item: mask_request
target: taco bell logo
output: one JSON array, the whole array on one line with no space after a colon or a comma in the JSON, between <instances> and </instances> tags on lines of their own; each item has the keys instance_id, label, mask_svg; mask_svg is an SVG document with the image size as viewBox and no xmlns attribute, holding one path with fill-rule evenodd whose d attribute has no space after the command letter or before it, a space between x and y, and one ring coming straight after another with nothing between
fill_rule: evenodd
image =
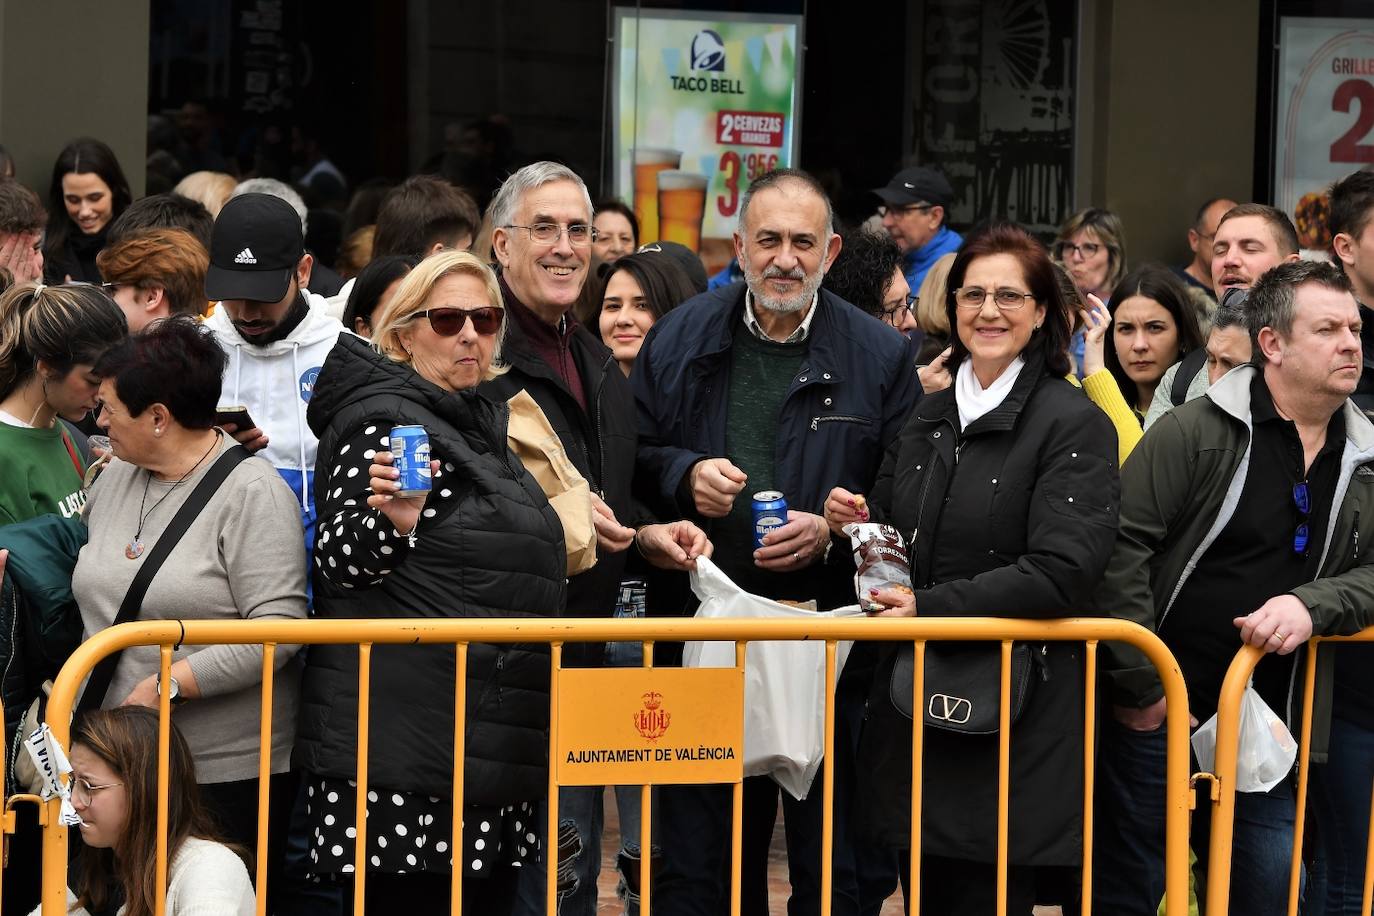
<instances>
[{"instance_id":1,"label":"taco bell logo","mask_svg":"<svg viewBox=\"0 0 1374 916\"><path fill-rule=\"evenodd\" d=\"M321 370L321 367L314 367L305 371L301 376L299 380L299 393L302 401L308 403L311 399L317 378Z\"/></svg>"},{"instance_id":2,"label":"taco bell logo","mask_svg":"<svg viewBox=\"0 0 1374 916\"><path fill-rule=\"evenodd\" d=\"M691 70L721 72L725 71L725 50L722 39L717 32L708 29L698 32L692 41L690 50Z\"/></svg>"}]
</instances>

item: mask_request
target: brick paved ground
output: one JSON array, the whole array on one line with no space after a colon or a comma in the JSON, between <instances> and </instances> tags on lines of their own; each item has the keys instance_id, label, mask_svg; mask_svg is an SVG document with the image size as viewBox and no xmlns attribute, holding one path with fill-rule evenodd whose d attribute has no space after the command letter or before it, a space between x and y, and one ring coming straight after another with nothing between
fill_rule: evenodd
<instances>
[{"instance_id":1,"label":"brick paved ground","mask_svg":"<svg viewBox=\"0 0 1374 916\"><path fill-rule=\"evenodd\" d=\"M599 887L598 916L617 916L624 911L615 891L618 878L615 865L615 856L620 844L618 819L613 793L607 792L603 842L603 851ZM785 916L787 899L789 892L781 811L776 822L771 851L769 879L771 916ZM902 916L903 912L901 895L899 890L884 905L881 916ZM1060 910L1056 908L1036 908L1036 916L1058 916Z\"/></svg>"}]
</instances>

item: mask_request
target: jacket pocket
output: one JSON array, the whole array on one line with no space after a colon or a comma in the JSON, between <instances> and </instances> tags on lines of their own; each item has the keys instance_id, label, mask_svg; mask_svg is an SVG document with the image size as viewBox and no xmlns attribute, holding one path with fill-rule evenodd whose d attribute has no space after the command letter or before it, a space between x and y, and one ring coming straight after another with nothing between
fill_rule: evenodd
<instances>
[{"instance_id":1,"label":"jacket pocket","mask_svg":"<svg viewBox=\"0 0 1374 916\"><path fill-rule=\"evenodd\" d=\"M813 417L810 423L811 431L820 431L825 424L836 423L856 424L866 427L873 425L872 418L849 414L836 414Z\"/></svg>"}]
</instances>

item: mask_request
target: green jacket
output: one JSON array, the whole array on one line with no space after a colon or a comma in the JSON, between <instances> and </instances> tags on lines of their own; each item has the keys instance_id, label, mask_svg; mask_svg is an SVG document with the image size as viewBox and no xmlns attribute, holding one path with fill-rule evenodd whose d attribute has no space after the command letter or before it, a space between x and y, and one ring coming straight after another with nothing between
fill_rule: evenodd
<instances>
[{"instance_id":1,"label":"green jacket","mask_svg":"<svg viewBox=\"0 0 1374 916\"><path fill-rule=\"evenodd\" d=\"M1250 386L1257 368L1246 366L1231 371L1202 397L1173 409L1153 425L1122 468L1122 499L1117 542L1097 599L1104 610L1157 631L1199 561L1231 519L1244 487L1250 454ZM1351 401L1345 401L1346 440L1317 579L1292 591L1311 612L1314 635L1350 634L1374 624L1374 466L1374 425ZM1143 709L1163 696L1159 677L1141 652L1123 643L1105 647L1114 704ZM1332 660L1330 652L1320 655L1313 723L1312 761L1324 762L1330 715Z\"/></svg>"}]
</instances>

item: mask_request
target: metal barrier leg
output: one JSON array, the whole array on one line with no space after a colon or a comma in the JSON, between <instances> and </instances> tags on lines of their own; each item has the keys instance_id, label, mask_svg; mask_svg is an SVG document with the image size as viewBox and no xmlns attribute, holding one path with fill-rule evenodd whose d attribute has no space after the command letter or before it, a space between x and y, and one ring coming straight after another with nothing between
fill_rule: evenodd
<instances>
[{"instance_id":1,"label":"metal barrier leg","mask_svg":"<svg viewBox=\"0 0 1374 916\"><path fill-rule=\"evenodd\" d=\"M742 779L733 786L731 849L731 916L741 916L743 826L744 784ZM747 654L747 642L736 641L736 667L743 670L745 666Z\"/></svg>"},{"instance_id":2,"label":"metal barrier leg","mask_svg":"<svg viewBox=\"0 0 1374 916\"><path fill-rule=\"evenodd\" d=\"M466 681L468 654L468 643L458 643L455 647L456 660L454 714L455 718L454 735L454 767L452 803L453 814L451 828L450 852L452 857L451 879L451 900L450 911L453 916L460 916L462 907L463 870L464 866L463 822L466 698Z\"/></svg>"},{"instance_id":3,"label":"metal barrier leg","mask_svg":"<svg viewBox=\"0 0 1374 916\"><path fill-rule=\"evenodd\" d=\"M1081 889L1081 916L1091 916L1092 909L1095 779L1097 702L1096 689L1098 641L1090 639L1085 646L1085 703L1084 726L1084 788L1082 842L1083 855Z\"/></svg>"},{"instance_id":4,"label":"metal barrier leg","mask_svg":"<svg viewBox=\"0 0 1374 916\"><path fill-rule=\"evenodd\" d=\"M257 860L256 911L257 916L267 916L269 816L272 760L274 662L276 645L271 643L263 645L260 724Z\"/></svg>"},{"instance_id":5,"label":"metal barrier leg","mask_svg":"<svg viewBox=\"0 0 1374 916\"><path fill-rule=\"evenodd\" d=\"M370 717L370 666L372 644L363 642L359 647L358 706L357 788L355 815L356 833L355 841L354 916L364 916L365 906L366 844L367 828L366 824Z\"/></svg>"},{"instance_id":6,"label":"metal barrier leg","mask_svg":"<svg viewBox=\"0 0 1374 916\"><path fill-rule=\"evenodd\" d=\"M1010 765L1010 703L1012 642L1005 640L1001 644L1001 661L999 715L999 776L998 799L997 854L997 916L1007 916L1007 889L1009 862L1009 787Z\"/></svg>"},{"instance_id":7,"label":"metal barrier leg","mask_svg":"<svg viewBox=\"0 0 1374 916\"><path fill-rule=\"evenodd\" d=\"M823 796L821 883L821 916L830 916L832 908L833 880L834 804L834 752L836 669L836 640L827 640L825 646L825 682Z\"/></svg>"},{"instance_id":8,"label":"metal barrier leg","mask_svg":"<svg viewBox=\"0 0 1374 916\"><path fill-rule=\"evenodd\" d=\"M924 737L924 674L926 641L914 641L913 694L911 810L909 899L906 904L908 912L919 912L921 896L921 866L922 844L921 825L922 821L923 783L922 773Z\"/></svg>"},{"instance_id":9,"label":"metal barrier leg","mask_svg":"<svg viewBox=\"0 0 1374 916\"><path fill-rule=\"evenodd\" d=\"M170 728L171 724L170 703L170 673L172 650L171 645L162 645L160 656L159 691L159 716L157 801L157 829L155 879L155 916L165 916L167 883L168 853L167 845L168 815Z\"/></svg>"},{"instance_id":10,"label":"metal barrier leg","mask_svg":"<svg viewBox=\"0 0 1374 916\"><path fill-rule=\"evenodd\" d=\"M1302 854L1310 770L1310 755L1313 699L1319 643L1312 643L1309 648L1304 683L1303 709L1309 711L1303 717L1298 760L1298 781L1296 791L1296 801L1293 848L1290 866L1288 908L1288 916L1297 916L1303 870Z\"/></svg>"},{"instance_id":11,"label":"metal barrier leg","mask_svg":"<svg viewBox=\"0 0 1374 916\"><path fill-rule=\"evenodd\" d=\"M557 896L559 832L558 828L559 810L559 795L555 767L550 760L548 779L547 818L545 841L545 852L547 859L546 873L547 881L546 897L547 913L551 915L558 913ZM562 642L552 642L551 647L550 717L550 747L556 747L558 739L558 703L559 677L561 669Z\"/></svg>"},{"instance_id":12,"label":"metal barrier leg","mask_svg":"<svg viewBox=\"0 0 1374 916\"><path fill-rule=\"evenodd\" d=\"M641 789L640 862L640 896L639 913L643 916L649 916L652 912L651 904L652 864L652 786L646 783ZM642 664L645 669L653 667L653 641L645 641L642 645Z\"/></svg>"}]
</instances>

